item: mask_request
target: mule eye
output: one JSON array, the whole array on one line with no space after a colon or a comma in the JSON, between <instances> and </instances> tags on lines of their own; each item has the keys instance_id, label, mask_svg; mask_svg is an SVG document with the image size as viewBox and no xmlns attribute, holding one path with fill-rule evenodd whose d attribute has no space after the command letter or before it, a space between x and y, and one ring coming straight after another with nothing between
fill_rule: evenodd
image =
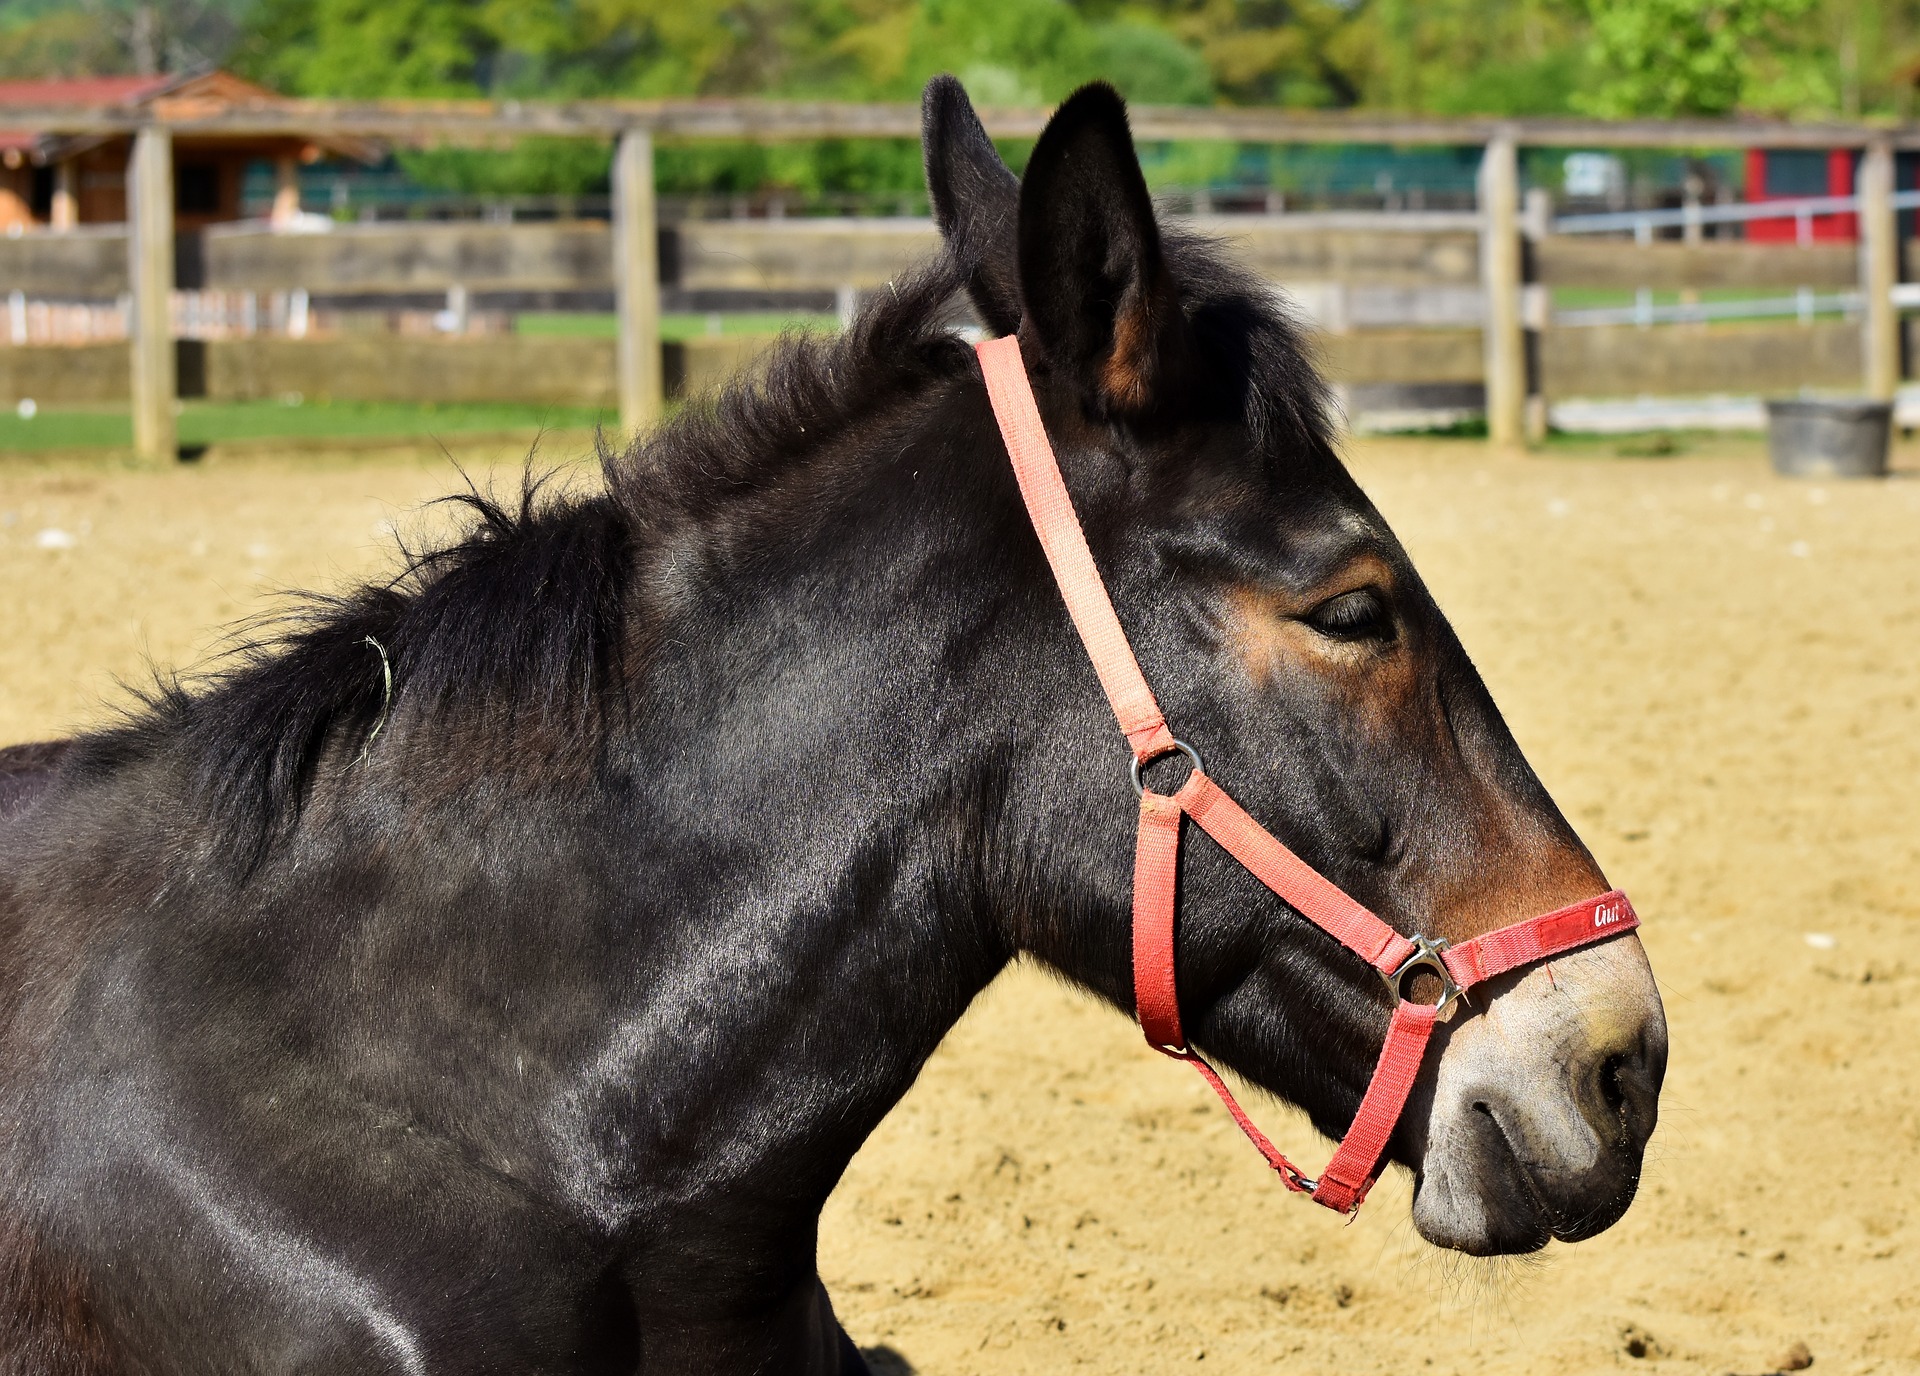
<instances>
[{"instance_id":1,"label":"mule eye","mask_svg":"<svg viewBox=\"0 0 1920 1376\"><path fill-rule=\"evenodd\" d=\"M1303 619L1316 630L1329 637L1340 641L1390 640L1394 633L1393 623L1384 600L1374 588L1362 588L1335 596L1313 608Z\"/></svg>"}]
</instances>

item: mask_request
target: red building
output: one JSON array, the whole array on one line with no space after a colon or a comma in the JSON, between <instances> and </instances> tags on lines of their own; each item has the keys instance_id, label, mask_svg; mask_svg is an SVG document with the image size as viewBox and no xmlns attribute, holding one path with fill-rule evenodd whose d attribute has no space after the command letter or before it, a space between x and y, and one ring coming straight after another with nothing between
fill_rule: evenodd
<instances>
[{"instance_id":1,"label":"red building","mask_svg":"<svg viewBox=\"0 0 1920 1376\"><path fill-rule=\"evenodd\" d=\"M1753 149L1747 151L1745 199L1750 202L1817 197L1854 195L1858 151L1850 149ZM1857 217L1849 212L1811 216L1806 229L1793 217L1751 221L1746 225L1746 238L1757 242L1794 243L1806 232L1815 241L1852 241L1858 239Z\"/></svg>"}]
</instances>

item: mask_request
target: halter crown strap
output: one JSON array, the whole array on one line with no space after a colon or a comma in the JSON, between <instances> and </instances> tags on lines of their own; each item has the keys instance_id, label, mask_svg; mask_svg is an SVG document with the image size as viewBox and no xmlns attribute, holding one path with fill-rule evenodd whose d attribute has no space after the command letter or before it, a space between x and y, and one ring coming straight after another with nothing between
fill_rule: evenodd
<instances>
[{"instance_id":1,"label":"halter crown strap","mask_svg":"<svg viewBox=\"0 0 1920 1376\"><path fill-rule=\"evenodd\" d=\"M1187 750L1195 765L1184 785L1171 797L1142 788L1135 858L1133 956L1136 1011L1146 1040L1163 1054L1192 1064L1286 1185L1341 1213L1355 1212L1372 1186L1417 1075L1433 1028L1452 993L1555 954L1632 930L1639 920L1619 890L1491 932L1456 946L1405 937L1321 875L1252 818L1199 767L1198 757L1173 737L1121 626L1074 509L1027 378L1017 339L1008 336L976 345L991 402L1028 511L1069 612L1137 764L1179 748ZM1179 1010L1175 940L1175 906L1182 818L1189 817L1275 894L1382 974L1396 995L1396 1005L1381 1054L1352 1124L1320 1179L1312 1179L1286 1158L1249 1118L1217 1072L1187 1044ZM1415 1004L1401 995L1401 978L1412 968L1443 970L1455 987L1438 1006Z\"/></svg>"},{"instance_id":2,"label":"halter crown strap","mask_svg":"<svg viewBox=\"0 0 1920 1376\"><path fill-rule=\"evenodd\" d=\"M1156 700L1142 673L1093 558L1040 417L1015 337L1010 336L981 343L977 348L990 397L1026 505L1063 598L1121 728L1138 760L1150 759L1173 749L1173 739Z\"/></svg>"}]
</instances>

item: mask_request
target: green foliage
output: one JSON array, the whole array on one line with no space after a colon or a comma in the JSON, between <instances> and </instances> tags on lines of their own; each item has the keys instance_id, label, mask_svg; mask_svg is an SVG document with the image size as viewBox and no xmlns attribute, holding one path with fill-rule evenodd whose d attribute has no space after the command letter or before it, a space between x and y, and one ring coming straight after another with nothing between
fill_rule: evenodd
<instances>
[{"instance_id":1,"label":"green foliage","mask_svg":"<svg viewBox=\"0 0 1920 1376\"><path fill-rule=\"evenodd\" d=\"M575 195L608 187L611 157L609 147L596 140L536 138L494 149L447 147L399 151L396 159L411 180L425 187L484 196L538 195Z\"/></svg>"},{"instance_id":2,"label":"green foliage","mask_svg":"<svg viewBox=\"0 0 1920 1376\"><path fill-rule=\"evenodd\" d=\"M0 80L85 75L118 75L132 70L130 56L117 35L88 14L69 11L35 16L0 30Z\"/></svg>"},{"instance_id":3,"label":"green foliage","mask_svg":"<svg viewBox=\"0 0 1920 1376\"><path fill-rule=\"evenodd\" d=\"M1354 104L1364 97L1347 60L1357 52L1346 47L1345 40L1363 22L1370 5L1349 0L1150 0L1133 11L1138 19L1162 26L1203 58L1215 89L1234 103L1322 106Z\"/></svg>"},{"instance_id":4,"label":"green foliage","mask_svg":"<svg viewBox=\"0 0 1920 1376\"><path fill-rule=\"evenodd\" d=\"M1136 102L1348 107L1495 115L1574 113L1651 117L1748 111L1825 117L1909 113L1910 71L1920 60L1920 0L0 0L0 77L134 71L150 60L175 71L221 62L279 89L310 96L554 98L714 96L911 100L934 72L955 71L982 105L1051 103L1085 80L1106 77ZM909 143L857 142L763 147L699 144L658 150L664 189L729 195L787 189L912 194L918 187L918 153ZM589 191L605 188L609 153L599 144L540 142L509 150L410 150L401 159L412 175L437 186L484 193ZM1233 150L1161 149L1154 177L1203 179L1235 166Z\"/></svg>"},{"instance_id":5,"label":"green foliage","mask_svg":"<svg viewBox=\"0 0 1920 1376\"><path fill-rule=\"evenodd\" d=\"M1479 0L1376 0L1357 8L1332 41L1332 52L1363 95L1362 103L1398 110L1461 114L1542 114L1567 112L1569 97L1585 81L1584 14L1576 0L1509 0L1491 5Z\"/></svg>"},{"instance_id":6,"label":"green foliage","mask_svg":"<svg viewBox=\"0 0 1920 1376\"><path fill-rule=\"evenodd\" d=\"M736 195L768 190L813 195L827 192L918 196L922 188L919 144L909 140L821 140L786 144L746 144L707 142L663 146L656 152L656 177L661 190L671 193Z\"/></svg>"},{"instance_id":7,"label":"green foliage","mask_svg":"<svg viewBox=\"0 0 1920 1376\"><path fill-rule=\"evenodd\" d=\"M1647 116L1720 115L1757 106L1831 108L1833 92L1798 51L1805 35L1798 25L1812 14L1816 0L1588 0L1591 31L1590 50L1602 80L1575 98L1576 108L1604 116Z\"/></svg>"},{"instance_id":8,"label":"green foliage","mask_svg":"<svg viewBox=\"0 0 1920 1376\"><path fill-rule=\"evenodd\" d=\"M974 74L984 104L1055 100L1081 82L1103 73L1139 100L1206 103L1214 94L1206 62L1161 24L1128 16L1094 21L1065 0L739 0L711 6L676 0L584 0L559 6L547 0L262 0L255 24L234 60L259 78L288 91L339 96L453 95L540 96L788 95L878 99L913 95L929 76L945 69Z\"/></svg>"},{"instance_id":9,"label":"green foliage","mask_svg":"<svg viewBox=\"0 0 1920 1376\"><path fill-rule=\"evenodd\" d=\"M216 64L231 49L252 5L252 0L0 0L0 80L130 74L142 72L191 70Z\"/></svg>"},{"instance_id":10,"label":"green foliage","mask_svg":"<svg viewBox=\"0 0 1920 1376\"><path fill-rule=\"evenodd\" d=\"M1093 28L1089 69L1113 83L1132 100L1146 104L1179 105L1202 105L1211 103L1214 95L1213 77L1203 56L1177 39L1171 32L1146 22L1122 20Z\"/></svg>"},{"instance_id":11,"label":"green foliage","mask_svg":"<svg viewBox=\"0 0 1920 1376\"><path fill-rule=\"evenodd\" d=\"M861 81L873 95L909 99L937 72L954 71L982 105L1018 105L1057 101L1080 84L1098 78L1113 82L1128 98L1146 103L1210 103L1215 92L1203 57L1162 26L1129 17L1095 20L1062 0L919 0L868 29L873 38L850 34L848 48L863 54Z\"/></svg>"},{"instance_id":12,"label":"green foliage","mask_svg":"<svg viewBox=\"0 0 1920 1376\"><path fill-rule=\"evenodd\" d=\"M240 60L251 75L293 93L339 96L562 96L763 95L908 100L938 71L956 70L982 105L1055 102L1083 82L1104 76L1137 101L1206 104L1215 95L1206 60L1164 26L1127 14L1095 19L1063 0L746 0L708 7L677 0L586 0L570 5L520 0L265 0ZM663 190L734 195L760 190L913 193L920 187L919 150L909 142L831 141L787 146L702 144L658 150ZM408 173L428 185L477 193L588 191L606 186L608 151L598 145L545 143L508 150L436 149L401 156Z\"/></svg>"},{"instance_id":13,"label":"green foliage","mask_svg":"<svg viewBox=\"0 0 1920 1376\"><path fill-rule=\"evenodd\" d=\"M294 94L354 98L390 96L468 96L481 93L475 75L495 56L498 46L483 21L482 6L451 0L266 0L235 63L262 82Z\"/></svg>"}]
</instances>

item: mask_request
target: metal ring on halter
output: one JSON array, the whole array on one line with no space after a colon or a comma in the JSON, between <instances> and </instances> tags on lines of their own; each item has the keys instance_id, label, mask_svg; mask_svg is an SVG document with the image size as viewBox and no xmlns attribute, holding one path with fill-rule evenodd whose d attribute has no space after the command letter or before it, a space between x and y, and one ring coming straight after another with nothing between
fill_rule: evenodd
<instances>
[{"instance_id":1,"label":"metal ring on halter","mask_svg":"<svg viewBox=\"0 0 1920 1376\"><path fill-rule=\"evenodd\" d=\"M1451 944L1444 938L1434 939L1417 933L1409 938L1416 949L1392 972L1380 972L1395 1000L1412 1002L1406 991L1407 980L1421 972L1433 973L1442 983L1441 997L1434 1006L1437 1013L1443 1013L1464 991L1454 979L1441 956Z\"/></svg>"},{"instance_id":2,"label":"metal ring on halter","mask_svg":"<svg viewBox=\"0 0 1920 1376\"><path fill-rule=\"evenodd\" d=\"M1143 766L1149 762L1136 755L1130 763L1130 777L1137 796L1143 796L1146 790L1142 775ZM1185 742L1175 739L1172 743L1172 750L1182 753L1187 757L1194 773L1203 773L1204 769L1200 758L1195 749ZM1152 759L1164 758L1167 752L1163 751Z\"/></svg>"}]
</instances>

